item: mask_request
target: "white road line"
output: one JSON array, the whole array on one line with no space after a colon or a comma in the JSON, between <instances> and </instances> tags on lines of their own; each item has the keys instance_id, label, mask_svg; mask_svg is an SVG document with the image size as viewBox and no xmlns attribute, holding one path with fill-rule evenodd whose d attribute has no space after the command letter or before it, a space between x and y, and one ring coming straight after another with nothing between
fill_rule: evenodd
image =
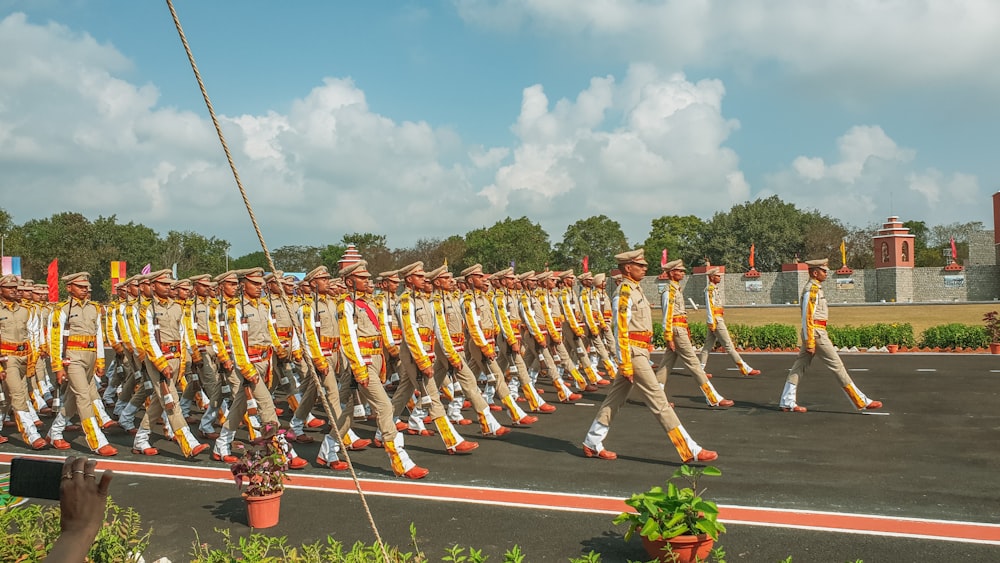
<instances>
[{"instance_id":1,"label":"white road line","mask_svg":"<svg viewBox=\"0 0 1000 563\"><path fill-rule=\"evenodd\" d=\"M915 370L918 372L935 372L938 370L931 368L919 368Z\"/></svg>"},{"instance_id":2,"label":"white road line","mask_svg":"<svg viewBox=\"0 0 1000 563\"><path fill-rule=\"evenodd\" d=\"M864 372L866 372L870 370L867 368L851 368L847 371Z\"/></svg>"}]
</instances>

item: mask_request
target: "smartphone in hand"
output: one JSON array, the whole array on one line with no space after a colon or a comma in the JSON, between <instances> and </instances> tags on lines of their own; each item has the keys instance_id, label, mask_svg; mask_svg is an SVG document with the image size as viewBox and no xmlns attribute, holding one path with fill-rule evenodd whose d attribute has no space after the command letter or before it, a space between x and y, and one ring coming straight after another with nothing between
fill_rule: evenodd
<instances>
[{"instance_id":1,"label":"smartphone in hand","mask_svg":"<svg viewBox=\"0 0 1000 563\"><path fill-rule=\"evenodd\" d=\"M11 462L9 493L13 496L38 499L59 500L61 483L63 472L64 462L23 458L14 458Z\"/></svg>"}]
</instances>

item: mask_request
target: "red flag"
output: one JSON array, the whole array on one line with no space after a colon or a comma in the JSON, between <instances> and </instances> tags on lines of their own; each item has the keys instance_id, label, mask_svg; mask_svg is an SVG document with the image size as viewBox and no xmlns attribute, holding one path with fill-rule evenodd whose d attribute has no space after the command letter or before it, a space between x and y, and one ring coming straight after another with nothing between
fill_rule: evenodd
<instances>
[{"instance_id":1,"label":"red flag","mask_svg":"<svg viewBox=\"0 0 1000 563\"><path fill-rule=\"evenodd\" d=\"M582 266L582 270L584 273L589 272L589 256L585 256L583 257Z\"/></svg>"},{"instance_id":2,"label":"red flag","mask_svg":"<svg viewBox=\"0 0 1000 563\"><path fill-rule=\"evenodd\" d=\"M661 258L661 268L665 269L668 262L668 251L665 247L662 251Z\"/></svg>"},{"instance_id":3,"label":"red flag","mask_svg":"<svg viewBox=\"0 0 1000 563\"><path fill-rule=\"evenodd\" d=\"M53 259L48 267L47 274L48 295L48 299L50 303L58 302L59 294L58 259Z\"/></svg>"},{"instance_id":4,"label":"red flag","mask_svg":"<svg viewBox=\"0 0 1000 563\"><path fill-rule=\"evenodd\" d=\"M756 244L752 243L750 248L749 261L750 268L753 269L755 268L755 245Z\"/></svg>"},{"instance_id":5,"label":"red flag","mask_svg":"<svg viewBox=\"0 0 1000 563\"><path fill-rule=\"evenodd\" d=\"M951 244L951 248L952 258L954 262L957 262L957 250L955 241L953 237L952 237L950 242Z\"/></svg>"}]
</instances>

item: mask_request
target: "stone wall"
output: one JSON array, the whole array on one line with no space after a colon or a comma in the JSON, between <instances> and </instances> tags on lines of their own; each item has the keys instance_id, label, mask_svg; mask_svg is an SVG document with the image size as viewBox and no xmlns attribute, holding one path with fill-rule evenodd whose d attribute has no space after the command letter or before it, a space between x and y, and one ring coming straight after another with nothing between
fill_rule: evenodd
<instances>
[{"instance_id":1,"label":"stone wall","mask_svg":"<svg viewBox=\"0 0 1000 563\"><path fill-rule=\"evenodd\" d=\"M854 271L851 275L836 274L833 270L823 285L828 303L927 302L993 301L1000 299L1000 265L972 265L960 272L951 272L939 267L907 269L886 268ZM797 303L808 276L806 271L762 272L759 278L745 278L742 273L724 274L721 283L726 306L743 306ZM685 300L691 299L701 307L704 303L704 289L707 282L707 276L689 274L682 283ZM661 284L665 287L666 282L649 275L642 282L643 291L656 309L660 305Z\"/></svg>"}]
</instances>

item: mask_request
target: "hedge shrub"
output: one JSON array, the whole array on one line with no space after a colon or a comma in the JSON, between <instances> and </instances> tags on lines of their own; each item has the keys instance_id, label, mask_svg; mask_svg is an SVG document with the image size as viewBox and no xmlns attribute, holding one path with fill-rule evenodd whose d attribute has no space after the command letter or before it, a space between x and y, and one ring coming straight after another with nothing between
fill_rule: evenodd
<instances>
[{"instance_id":1,"label":"hedge shrub","mask_svg":"<svg viewBox=\"0 0 1000 563\"><path fill-rule=\"evenodd\" d=\"M794 326L775 323L759 326L754 326L738 324L727 325L732 341L737 348L770 348L774 349L785 348L793 348L798 346L798 331ZM707 334L707 324L696 322L689 324L690 333L692 342L695 347L700 347L704 345ZM653 345L658 348L666 347L666 343L663 334L663 326L659 323L654 323L654 330Z\"/></svg>"},{"instance_id":2,"label":"hedge shrub","mask_svg":"<svg viewBox=\"0 0 1000 563\"><path fill-rule=\"evenodd\" d=\"M990 343L990 337L986 328L982 326L956 323L933 326L922 332L920 344L922 347L933 348L987 348Z\"/></svg>"},{"instance_id":3,"label":"hedge shrub","mask_svg":"<svg viewBox=\"0 0 1000 563\"><path fill-rule=\"evenodd\" d=\"M908 323L877 323L869 325L864 325L856 327L848 325L842 326L828 326L827 329L832 342L836 347L855 347L860 348L881 347L893 344L901 346L911 347L915 345L915 340L912 325Z\"/></svg>"}]
</instances>

